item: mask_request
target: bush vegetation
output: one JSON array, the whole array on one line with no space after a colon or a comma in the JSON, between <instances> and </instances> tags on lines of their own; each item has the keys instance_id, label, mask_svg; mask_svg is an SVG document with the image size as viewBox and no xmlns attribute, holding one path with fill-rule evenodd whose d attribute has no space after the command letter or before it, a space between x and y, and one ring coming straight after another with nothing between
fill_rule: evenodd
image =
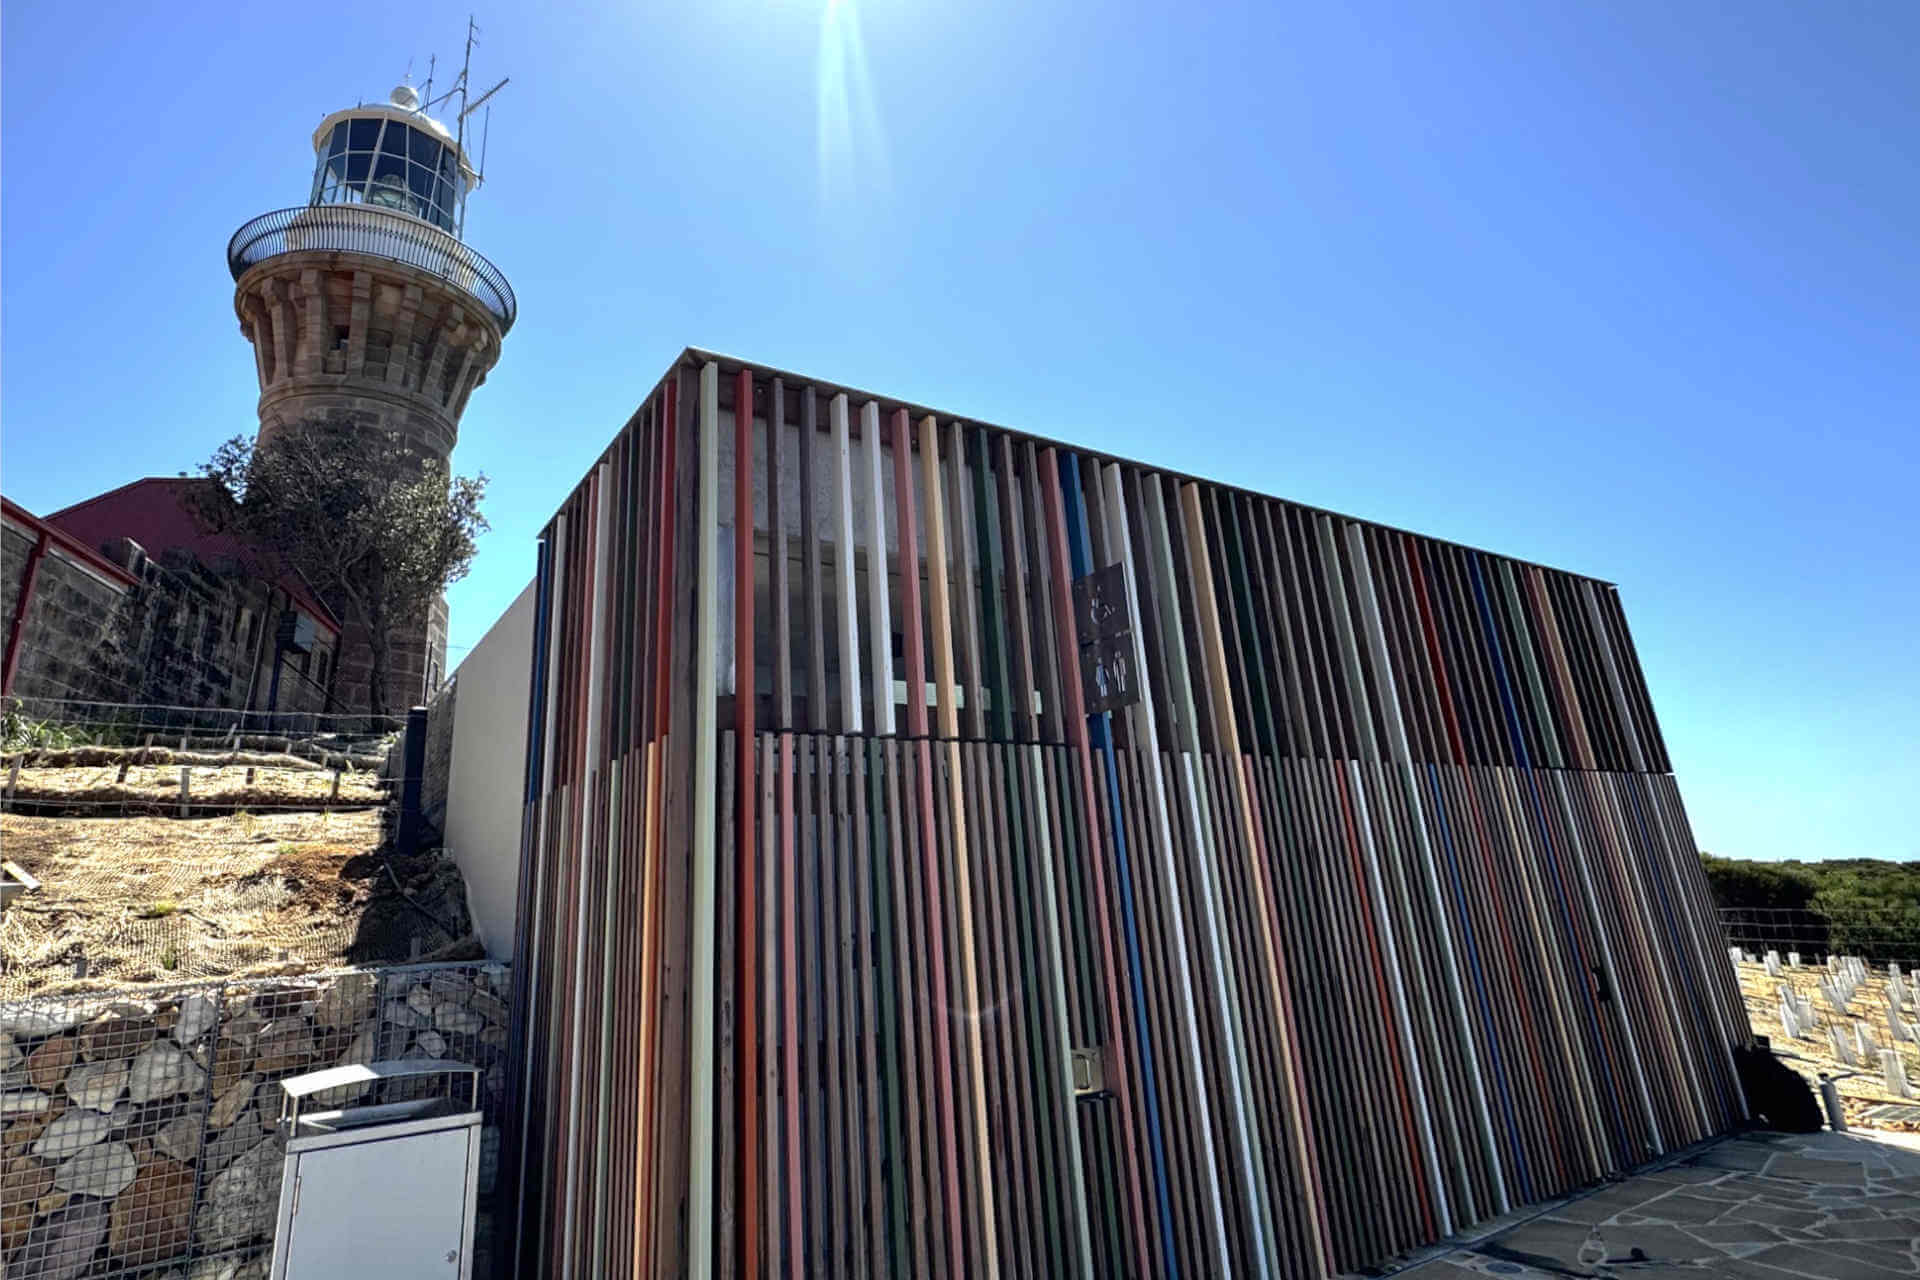
<instances>
[{"instance_id":1,"label":"bush vegetation","mask_svg":"<svg viewBox=\"0 0 1920 1280\"><path fill-rule=\"evenodd\" d=\"M1769 923L1768 911L1785 909L1799 914L1772 919L1781 927L1781 941L1814 956L1830 949L1876 961L1892 959L1908 963L1920 958L1920 863L1870 859L1762 862L1725 858L1702 853L1702 861L1717 907L1755 912L1750 920L1756 927Z\"/></svg>"}]
</instances>

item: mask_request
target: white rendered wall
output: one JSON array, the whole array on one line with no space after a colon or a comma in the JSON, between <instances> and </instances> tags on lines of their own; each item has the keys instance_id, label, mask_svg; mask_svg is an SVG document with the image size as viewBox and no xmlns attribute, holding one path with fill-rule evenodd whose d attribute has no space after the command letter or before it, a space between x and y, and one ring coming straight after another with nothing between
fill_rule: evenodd
<instances>
[{"instance_id":1,"label":"white rendered wall","mask_svg":"<svg viewBox=\"0 0 1920 1280\"><path fill-rule=\"evenodd\" d=\"M511 961L514 941L535 598L535 585L530 582L455 671L455 719L443 842L466 877L476 928L490 958Z\"/></svg>"}]
</instances>

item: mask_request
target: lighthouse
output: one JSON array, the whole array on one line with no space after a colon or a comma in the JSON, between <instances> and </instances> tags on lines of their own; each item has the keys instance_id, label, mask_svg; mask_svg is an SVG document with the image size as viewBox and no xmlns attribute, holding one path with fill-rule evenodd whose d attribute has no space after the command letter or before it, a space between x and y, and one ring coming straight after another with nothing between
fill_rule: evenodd
<instances>
[{"instance_id":1,"label":"lighthouse","mask_svg":"<svg viewBox=\"0 0 1920 1280\"><path fill-rule=\"evenodd\" d=\"M396 86L384 101L338 109L322 118L312 135L315 168L305 203L260 214L242 225L227 245L238 325L252 347L259 388L259 439L309 420L341 421L397 436L420 458L448 465L465 407L496 361L517 313L514 294L502 271L464 241L466 206L482 175L469 153L466 119L499 85L469 102L463 70L453 91L432 103L411 85ZM446 607L442 600L394 647L387 705L404 708L429 696L445 669ZM348 705L365 705L368 671L343 657L337 690ZM431 114L441 104L448 106L453 127Z\"/></svg>"},{"instance_id":2,"label":"lighthouse","mask_svg":"<svg viewBox=\"0 0 1920 1280\"><path fill-rule=\"evenodd\" d=\"M494 363L516 316L515 297L503 273L462 239L466 201L481 181L458 135L428 113L416 89L402 84L385 101L333 111L314 130L315 167L307 204L258 215L236 231L227 249L240 328L253 347L260 392L258 411L263 435L302 418L344 415L363 425L397 431L411 444L444 463L454 449L461 412Z\"/></svg>"}]
</instances>

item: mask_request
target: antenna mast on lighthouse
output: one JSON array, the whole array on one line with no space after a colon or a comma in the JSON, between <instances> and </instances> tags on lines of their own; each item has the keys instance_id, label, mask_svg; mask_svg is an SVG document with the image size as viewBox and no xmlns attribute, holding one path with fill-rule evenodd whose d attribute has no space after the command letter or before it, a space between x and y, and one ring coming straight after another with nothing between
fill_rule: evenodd
<instances>
[{"instance_id":1,"label":"antenna mast on lighthouse","mask_svg":"<svg viewBox=\"0 0 1920 1280\"><path fill-rule=\"evenodd\" d=\"M467 117L508 83L509 78L505 77L477 97L470 100L470 72L472 51L477 43L480 30L470 14L465 44L462 69L455 87L447 96L458 95L460 108L456 118L456 141L462 155L467 155L465 136ZM464 237L465 197L461 201L457 235ZM483 140L482 165L475 173L479 180L484 181L484 144ZM490 107L487 117L490 133Z\"/></svg>"}]
</instances>

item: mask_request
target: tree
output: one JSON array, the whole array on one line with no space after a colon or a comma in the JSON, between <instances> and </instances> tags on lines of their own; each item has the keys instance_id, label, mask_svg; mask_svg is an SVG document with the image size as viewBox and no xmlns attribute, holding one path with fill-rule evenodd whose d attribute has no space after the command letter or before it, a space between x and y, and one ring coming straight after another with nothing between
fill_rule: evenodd
<instances>
[{"instance_id":1,"label":"tree","mask_svg":"<svg viewBox=\"0 0 1920 1280\"><path fill-rule=\"evenodd\" d=\"M214 529L231 533L285 562L364 627L371 660L370 710L376 715L389 714L387 682L394 642L401 630L420 622L445 589L465 575L475 552L475 538L489 527L479 509L487 483L485 475L450 477L444 462L418 454L396 433L366 428L339 418L319 418L279 427L257 444L239 435L222 444L200 471L211 483L197 504L200 519Z\"/></svg>"},{"instance_id":2,"label":"tree","mask_svg":"<svg viewBox=\"0 0 1920 1280\"><path fill-rule=\"evenodd\" d=\"M1799 864L1764 863L1725 858L1702 852L1700 857L1714 898L1718 907L1773 910L1808 908L1820 886L1815 877Z\"/></svg>"}]
</instances>

